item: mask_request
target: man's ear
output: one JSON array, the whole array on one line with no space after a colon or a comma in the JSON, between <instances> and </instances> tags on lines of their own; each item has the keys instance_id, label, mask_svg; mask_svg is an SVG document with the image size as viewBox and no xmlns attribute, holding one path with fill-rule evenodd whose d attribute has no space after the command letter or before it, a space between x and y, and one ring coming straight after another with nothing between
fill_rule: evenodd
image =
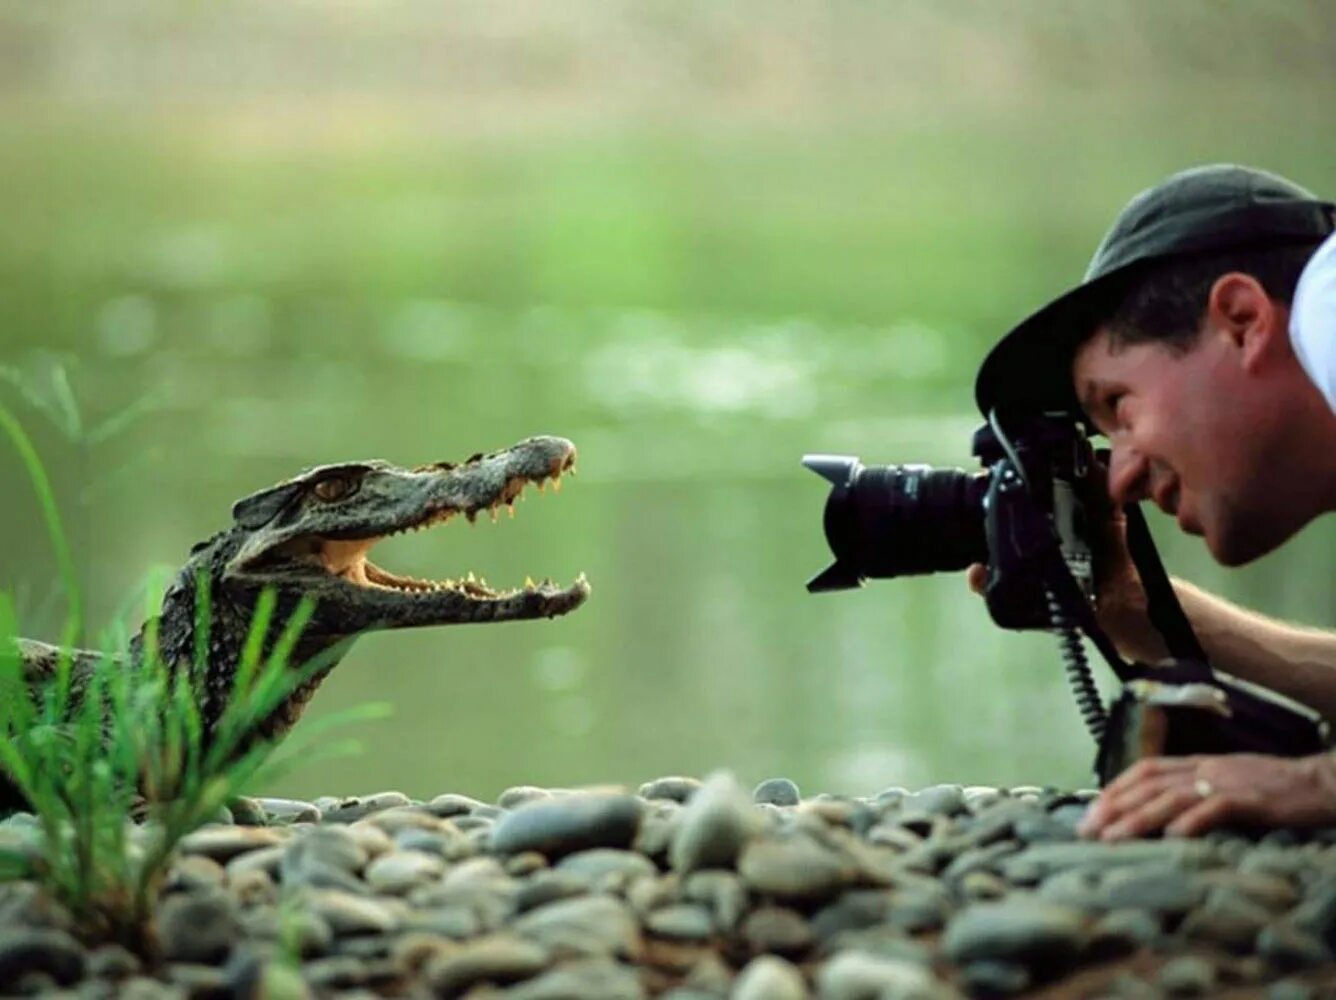
<instances>
[{"instance_id":1,"label":"man's ear","mask_svg":"<svg viewBox=\"0 0 1336 1000\"><path fill-rule=\"evenodd\" d=\"M1271 299L1262 285L1254 276L1241 272L1229 272L1219 277L1209 291L1206 313L1207 327L1222 334L1241 352L1243 365L1250 370L1270 355L1282 340L1288 345L1287 312L1281 304Z\"/></svg>"}]
</instances>

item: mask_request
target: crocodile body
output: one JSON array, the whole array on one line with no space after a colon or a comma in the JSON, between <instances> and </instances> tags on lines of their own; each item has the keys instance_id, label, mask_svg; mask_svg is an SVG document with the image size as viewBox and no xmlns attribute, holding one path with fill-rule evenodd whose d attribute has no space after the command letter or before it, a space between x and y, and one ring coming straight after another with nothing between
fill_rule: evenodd
<instances>
[{"instance_id":1,"label":"crocodile body","mask_svg":"<svg viewBox=\"0 0 1336 1000\"><path fill-rule=\"evenodd\" d=\"M401 468L380 460L321 466L244 498L233 505L233 525L195 546L164 595L160 614L143 626L128 647L130 666L143 661L146 643L155 641L163 663L172 671L192 669L202 614L197 604L201 579L209 581L207 661L197 675L195 691L206 746L227 704L260 593L270 588L277 597L266 643L271 645L304 599L313 602L313 610L288 661L294 670L321 656L320 669L257 727L251 739L278 740L295 724L320 683L356 636L374 630L475 622L495 622L559 616L581 605L590 591L582 576L566 588L549 581L495 591L471 574L461 579L425 580L390 573L366 559L368 550L383 537L436 525L461 514L471 522L481 513L495 518L502 506L511 511L527 485L555 482L574 467L575 450L568 440L538 436L496 453L475 455L464 462ZM24 677L33 691L54 678L60 648L20 638L19 651ZM71 653L72 693L76 703L94 671L112 666L103 654L78 649Z\"/></svg>"}]
</instances>

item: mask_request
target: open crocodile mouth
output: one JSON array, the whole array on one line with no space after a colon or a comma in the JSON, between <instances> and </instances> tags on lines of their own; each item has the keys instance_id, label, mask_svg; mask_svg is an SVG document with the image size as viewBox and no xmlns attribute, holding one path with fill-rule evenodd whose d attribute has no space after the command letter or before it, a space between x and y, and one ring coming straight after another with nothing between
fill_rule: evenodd
<instances>
[{"instance_id":1,"label":"open crocodile mouth","mask_svg":"<svg viewBox=\"0 0 1336 1000\"><path fill-rule=\"evenodd\" d=\"M366 556L375 544L383 539L436 526L462 515L472 524L483 513L496 522L503 507L512 518L516 501L522 498L527 487L533 484L542 493L550 482L554 491L560 491L562 475L575 473L575 454L573 449L553 462L549 468L531 475L522 473L509 476L485 499L466 502L443 500L438 504L425 508L421 517L383 534L355 539L311 538L313 552L325 572L357 587L423 598L452 595L477 603L510 602L531 595L544 599L557 599L565 610L579 605L590 589L583 572L569 586L561 587L549 577L537 583L529 577L517 587L494 589L481 577L470 572L460 578L424 579L394 573L370 561Z\"/></svg>"}]
</instances>

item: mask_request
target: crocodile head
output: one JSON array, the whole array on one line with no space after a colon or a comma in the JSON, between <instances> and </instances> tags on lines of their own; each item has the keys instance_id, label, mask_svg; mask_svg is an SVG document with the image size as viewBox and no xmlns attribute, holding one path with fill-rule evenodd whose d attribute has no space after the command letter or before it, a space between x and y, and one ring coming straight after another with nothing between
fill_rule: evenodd
<instances>
[{"instance_id":1,"label":"crocodile head","mask_svg":"<svg viewBox=\"0 0 1336 1000\"><path fill-rule=\"evenodd\" d=\"M371 629L556 617L577 608L590 593L583 574L568 587L528 581L511 589L494 589L472 575L428 581L390 572L367 559L370 549L383 538L444 523L460 515L472 522L480 514L495 519L502 506L512 515L514 503L531 483L543 490L548 480L559 489L561 474L574 469L576 450L570 442L556 437L533 437L501 452L474 455L462 464L442 463L406 469L379 460L320 466L235 503L232 536L241 541L223 566L220 583L229 591L275 587L282 602L307 595L317 601L309 628L326 635L350 635Z\"/></svg>"}]
</instances>

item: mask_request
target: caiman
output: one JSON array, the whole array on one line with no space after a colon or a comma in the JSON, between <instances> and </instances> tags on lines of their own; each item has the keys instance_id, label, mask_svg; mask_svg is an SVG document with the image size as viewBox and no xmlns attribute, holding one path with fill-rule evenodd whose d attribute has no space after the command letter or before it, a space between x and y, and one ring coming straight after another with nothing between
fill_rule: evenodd
<instances>
[{"instance_id":1,"label":"caiman","mask_svg":"<svg viewBox=\"0 0 1336 1000\"><path fill-rule=\"evenodd\" d=\"M567 588L550 581L495 590L471 573L461 578L430 580L395 574L368 560L368 551L383 538L440 524L460 515L472 522L482 513L495 519L502 506L513 516L515 502L530 484L559 488L562 474L574 470L576 451L571 442L555 437L533 437L495 454L476 454L460 464L444 462L407 469L377 459L320 466L238 500L232 509L233 525L194 546L164 595L159 616L144 624L128 645L129 666L141 661L152 635L169 671L190 670L196 657L197 593L201 576L209 581L208 660L197 674L195 689L205 749L229 699L259 595L268 587L277 595L268 634L270 645L305 598L314 608L287 663L296 670L320 656L318 668L252 733L252 739L279 740L297 721L314 692L356 636L373 630L556 617L580 607L590 592L583 573ZM36 690L56 676L59 647L19 638L21 664L29 689ZM107 655L79 649L71 654L71 693L79 701L93 671L107 667ZM0 809L13 791L0 786Z\"/></svg>"}]
</instances>

